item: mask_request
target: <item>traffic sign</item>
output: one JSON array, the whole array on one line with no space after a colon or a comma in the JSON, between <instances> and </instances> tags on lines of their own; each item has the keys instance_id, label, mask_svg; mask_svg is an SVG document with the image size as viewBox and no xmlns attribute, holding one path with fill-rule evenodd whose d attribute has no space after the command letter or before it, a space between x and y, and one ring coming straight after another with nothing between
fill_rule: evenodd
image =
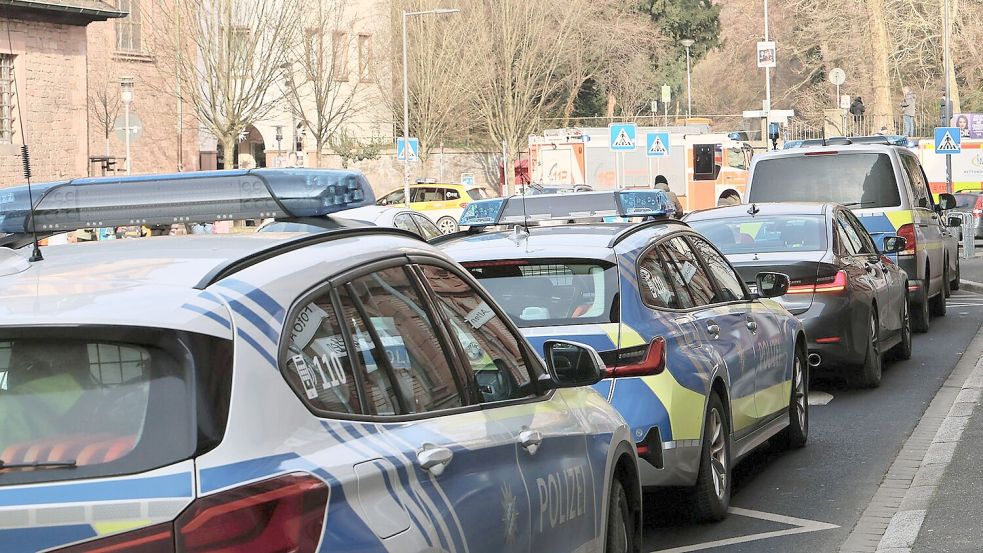
<instances>
[{"instance_id":1,"label":"traffic sign","mask_svg":"<svg viewBox=\"0 0 983 553\"><path fill-rule=\"evenodd\" d=\"M419 139L414 137L408 138L409 148L409 161L419 161ZM406 149L403 138L399 137L396 144L397 156L397 161L406 161Z\"/></svg>"},{"instance_id":2,"label":"traffic sign","mask_svg":"<svg viewBox=\"0 0 983 553\"><path fill-rule=\"evenodd\" d=\"M129 116L129 131L131 143L135 143L143 134L143 128L142 121L132 110ZM116 137L123 143L126 138L126 131L125 118L121 115L116 120L114 126L114 132Z\"/></svg>"},{"instance_id":3,"label":"traffic sign","mask_svg":"<svg viewBox=\"0 0 983 553\"><path fill-rule=\"evenodd\" d=\"M661 132L655 133L647 133L646 138L646 155L649 157L669 157L669 152L670 142L669 133Z\"/></svg>"},{"instance_id":4,"label":"traffic sign","mask_svg":"<svg viewBox=\"0 0 983 553\"><path fill-rule=\"evenodd\" d=\"M461 178L461 183L466 186L473 186L475 182L475 175L472 173L462 173Z\"/></svg>"},{"instance_id":5,"label":"traffic sign","mask_svg":"<svg viewBox=\"0 0 983 553\"><path fill-rule=\"evenodd\" d=\"M665 104L671 103L671 87L668 85L662 85L661 90L661 101Z\"/></svg>"},{"instance_id":6,"label":"traffic sign","mask_svg":"<svg viewBox=\"0 0 983 553\"><path fill-rule=\"evenodd\" d=\"M938 154L957 154L961 153L961 140L960 129L957 127L937 127L935 130L935 152Z\"/></svg>"},{"instance_id":7,"label":"traffic sign","mask_svg":"<svg viewBox=\"0 0 983 553\"><path fill-rule=\"evenodd\" d=\"M830 82L834 85L838 87L844 84L846 79L846 75L844 70L840 68L833 68L829 73L828 77Z\"/></svg>"},{"instance_id":8,"label":"traffic sign","mask_svg":"<svg viewBox=\"0 0 983 553\"><path fill-rule=\"evenodd\" d=\"M633 123L627 123L623 124L612 124L609 126L610 134L610 149L613 151L634 151L637 145L636 138L636 134L637 126Z\"/></svg>"}]
</instances>

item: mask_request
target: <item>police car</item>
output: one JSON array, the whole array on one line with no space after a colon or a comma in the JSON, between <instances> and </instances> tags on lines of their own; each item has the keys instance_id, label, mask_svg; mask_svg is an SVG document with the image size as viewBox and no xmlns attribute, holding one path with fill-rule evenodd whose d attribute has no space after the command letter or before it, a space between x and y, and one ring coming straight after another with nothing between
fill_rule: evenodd
<instances>
[{"instance_id":1,"label":"police car","mask_svg":"<svg viewBox=\"0 0 983 553\"><path fill-rule=\"evenodd\" d=\"M707 521L725 517L729 503L733 463L772 436L790 446L804 446L808 429L808 386L805 337L801 323L770 297L782 295L790 284L787 275L765 271L757 275L757 291L753 294L718 250L686 224L664 217L672 205L663 191L642 190L520 197L473 202L460 221L472 231L437 239L435 243L473 273L535 346L559 338L585 343L597 349L614 374L629 377L619 381L605 380L595 386L627 419L639 454L643 487L678 486L692 487L696 516ZM633 224L631 218L652 219Z\"/></svg>"},{"instance_id":2,"label":"police car","mask_svg":"<svg viewBox=\"0 0 983 553\"><path fill-rule=\"evenodd\" d=\"M317 234L202 235L102 241L42 248L44 260L29 262L25 250L0 249L0 550L4 552L405 551L639 551L641 508L636 455L625 421L590 387L606 373L595 350L560 340L545 343L543 362L499 308L460 266L412 233L390 228L344 228ZM38 186L32 223L24 189L9 189L1 207L0 231L19 237L34 226L45 232L88 226L254 217L285 212L298 216L322 216L346 207L372 203L372 193L360 179L345 179L315 170L256 170L76 181Z\"/></svg>"}]
</instances>

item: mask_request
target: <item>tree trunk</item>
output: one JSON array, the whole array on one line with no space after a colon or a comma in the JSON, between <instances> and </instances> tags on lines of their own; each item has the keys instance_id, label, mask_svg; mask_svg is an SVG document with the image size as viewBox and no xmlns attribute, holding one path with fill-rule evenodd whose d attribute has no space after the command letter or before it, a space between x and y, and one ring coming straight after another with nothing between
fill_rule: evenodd
<instances>
[{"instance_id":1,"label":"tree trunk","mask_svg":"<svg viewBox=\"0 0 983 553\"><path fill-rule=\"evenodd\" d=\"M952 114L960 113L961 109L960 102L960 98L956 76L954 56L954 51L952 43L952 33L950 33L949 42L949 65L948 72L950 99L952 106ZM945 7L946 1L950 2L949 3L950 26L954 26L958 19L957 15L958 9L958 0L941 0L939 3L940 9L940 19L943 23L943 45L945 42L944 37ZM943 76L943 91L945 87L945 76ZM946 126L953 123L945 122Z\"/></svg>"},{"instance_id":2,"label":"tree trunk","mask_svg":"<svg viewBox=\"0 0 983 553\"><path fill-rule=\"evenodd\" d=\"M613 119L617 103L617 99L613 93L609 93L607 98L607 102L606 117L609 119Z\"/></svg>"},{"instance_id":3,"label":"tree trunk","mask_svg":"<svg viewBox=\"0 0 983 553\"><path fill-rule=\"evenodd\" d=\"M889 53L890 45L887 34L885 18L885 0L867 0L867 13L870 23L872 62L872 82L874 93L873 101L867 111L867 117L873 124L867 127L877 133L883 126L892 131L893 123L890 81Z\"/></svg>"},{"instance_id":4,"label":"tree trunk","mask_svg":"<svg viewBox=\"0 0 983 553\"><path fill-rule=\"evenodd\" d=\"M582 77L578 77L575 86L571 86L563 111L563 126L568 128L572 113L575 108L575 103L581 89L586 79Z\"/></svg>"},{"instance_id":5,"label":"tree trunk","mask_svg":"<svg viewBox=\"0 0 983 553\"><path fill-rule=\"evenodd\" d=\"M233 159L235 155L235 137L223 137L222 141L224 156L224 169L232 169L236 168L238 164L236 160Z\"/></svg>"}]
</instances>

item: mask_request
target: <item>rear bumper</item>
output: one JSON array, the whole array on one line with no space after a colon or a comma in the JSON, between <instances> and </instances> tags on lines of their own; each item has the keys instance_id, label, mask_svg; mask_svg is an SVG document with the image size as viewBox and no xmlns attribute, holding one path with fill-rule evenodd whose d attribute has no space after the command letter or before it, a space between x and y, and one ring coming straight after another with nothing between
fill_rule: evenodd
<instances>
[{"instance_id":1,"label":"rear bumper","mask_svg":"<svg viewBox=\"0 0 983 553\"><path fill-rule=\"evenodd\" d=\"M639 471L642 486L646 488L691 486L695 485L700 463L701 443L699 439L673 442L662 442L663 449L662 453L663 463L663 468L658 468L643 459L639 459Z\"/></svg>"},{"instance_id":2,"label":"rear bumper","mask_svg":"<svg viewBox=\"0 0 983 553\"><path fill-rule=\"evenodd\" d=\"M806 332L808 353L817 353L823 359L817 369L822 371L825 366L862 363L866 354L866 343L857 337L855 319L866 321L866 314L858 314L851 307L849 297L837 295L822 299L817 295L810 309L798 316Z\"/></svg>"}]
</instances>

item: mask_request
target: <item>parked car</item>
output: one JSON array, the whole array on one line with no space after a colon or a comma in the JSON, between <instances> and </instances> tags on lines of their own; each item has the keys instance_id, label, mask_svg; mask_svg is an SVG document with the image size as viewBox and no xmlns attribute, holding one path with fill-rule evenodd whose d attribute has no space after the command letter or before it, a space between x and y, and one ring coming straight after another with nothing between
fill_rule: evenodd
<instances>
[{"instance_id":1,"label":"parked car","mask_svg":"<svg viewBox=\"0 0 983 553\"><path fill-rule=\"evenodd\" d=\"M341 228L287 239L263 233L166 237L45 247L43 260L30 262L27 253L0 247L0 252L0 393L0 501L4 515L0 536L3 551L292 551L582 551L639 552L642 504L634 444L623 418L589 386L607 373L594 349L558 339L544 344L545 363L468 272L414 234L393 228ZM244 216L257 219L276 207L321 218L339 209L373 202L371 190L356 183L325 187L318 171L226 172L95 179L52 186L37 200L37 223L70 229L94 220L110 224L136 215L152 224L227 208L210 204L217 190ZM26 202L4 202L0 232L24 233ZM66 219L64 201L80 201Z\"/></svg>"},{"instance_id":2,"label":"parked car","mask_svg":"<svg viewBox=\"0 0 983 553\"><path fill-rule=\"evenodd\" d=\"M807 344L802 324L777 302L766 298L783 295L789 284L787 276L768 271L757 275L757 291L752 293L720 252L686 224L664 217L672 204L664 192L655 190L516 197L471 203L461 220L471 230L438 239L434 242L475 276L537 348L557 338L594 346L614 373L628 377L617 381L606 380L595 386L627 419L639 454L643 487L689 487L698 518L716 521L727 516L734 464L769 437L794 448L804 446L808 432L808 387ZM655 368L659 375L629 377ZM633 223L627 219L654 218L650 221Z\"/></svg>"},{"instance_id":3,"label":"parked car","mask_svg":"<svg viewBox=\"0 0 983 553\"><path fill-rule=\"evenodd\" d=\"M268 221L258 228L256 232L322 232L326 230L332 230L348 226L347 221L366 223L373 226L396 228L412 232L428 240L441 236L441 232L425 214L401 207L388 207L372 205L340 211L330 217L283 218Z\"/></svg>"},{"instance_id":4,"label":"parked car","mask_svg":"<svg viewBox=\"0 0 983 553\"><path fill-rule=\"evenodd\" d=\"M484 187L459 184L445 184L426 182L421 182L410 187L410 208L424 213L434 220L438 228L445 234L453 233L459 230L458 221L468 203L475 200L493 198L494 194L488 189ZM405 197L403 188L399 188L384 195L378 199L377 204L385 206L403 206Z\"/></svg>"},{"instance_id":5,"label":"parked car","mask_svg":"<svg viewBox=\"0 0 983 553\"><path fill-rule=\"evenodd\" d=\"M906 239L906 249L890 256L908 274L910 309L913 331L927 332L931 315L944 316L946 311L946 298L952 289L958 289L960 276L957 238L943 219L942 212L956 206L952 194L939 194L938 204L934 199L923 170L915 154L903 146L889 145L889 137L861 137L852 139L829 140L826 146L818 144L759 154L753 158L746 196L746 203L815 201L839 203L853 210L877 244L884 236L897 235Z\"/></svg>"},{"instance_id":6,"label":"parked car","mask_svg":"<svg viewBox=\"0 0 983 553\"><path fill-rule=\"evenodd\" d=\"M785 203L780 204L756 204L713 209L689 214L683 219L720 249L752 290L757 272L769 271L787 274L792 281L788 291L776 299L803 322L808 342L808 362L813 371L847 364L850 378L861 387L877 387L881 382L882 357L886 353L902 360L911 357L911 331L908 307L908 279L906 273L883 254L905 250L904 239L894 235L883 236L879 247L850 209L835 204Z\"/></svg>"}]
</instances>

